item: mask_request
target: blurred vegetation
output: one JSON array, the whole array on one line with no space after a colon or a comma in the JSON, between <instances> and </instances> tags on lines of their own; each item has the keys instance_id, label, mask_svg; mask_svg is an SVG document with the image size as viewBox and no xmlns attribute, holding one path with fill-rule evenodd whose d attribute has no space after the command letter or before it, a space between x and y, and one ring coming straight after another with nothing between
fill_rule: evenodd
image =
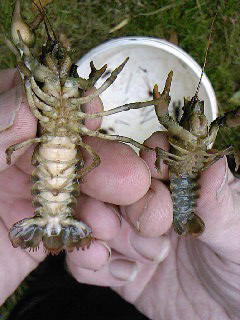
<instances>
[{"instance_id":1,"label":"blurred vegetation","mask_svg":"<svg viewBox=\"0 0 240 320\"><path fill-rule=\"evenodd\" d=\"M0 307L0 319L3 320L7 320L9 314L12 309L22 296L27 288L27 284L26 281L23 281L22 283L17 289L6 301L4 305Z\"/></svg>"},{"instance_id":2,"label":"blurred vegetation","mask_svg":"<svg viewBox=\"0 0 240 320\"><path fill-rule=\"evenodd\" d=\"M235 0L221 0L217 1L205 0L171 0L165 1L159 0L155 1L141 0L137 1L129 0L87 0L83 1L75 0L42 0L42 2L51 2L46 5L48 17L58 35L70 42L72 50L72 57L77 60L85 53L97 45L112 38L135 35L169 39L178 42L179 46L187 52L201 65L203 64L210 26L215 13L218 13L213 29L212 39L207 61L206 72L212 83L217 97L220 113L233 108L236 99L231 99L234 94L240 90L240 22L240 9L239 2ZM12 11L14 0L5 0L0 2L0 21L9 36ZM3 37L0 36L0 68L14 67L15 60L4 43ZM36 7L30 1L22 1L22 12L26 21L31 21L37 13ZM227 138L224 130L218 142L227 139L227 144L238 139L237 130L228 130ZM39 28L36 49L36 54L40 52L40 48L46 36L43 25Z\"/></svg>"},{"instance_id":3,"label":"blurred vegetation","mask_svg":"<svg viewBox=\"0 0 240 320\"><path fill-rule=\"evenodd\" d=\"M217 97L220 113L234 108L234 100L230 98L240 90L240 11L239 0L221 0L217 1L207 0L170 0L166 1L160 0L103 0L53 0L46 6L48 17L52 24L56 34L61 35L65 42L70 42L73 58L78 59L85 53L97 45L110 39L125 36L146 36L166 39L176 43L193 57L202 66L204 58L211 23L216 11L218 14L213 28L212 39L207 60L206 72L212 83ZM1 0L0 5L0 22L9 37L12 10L14 1L10 0ZM15 66L15 60L4 43L3 37L0 33L0 69L6 68ZM218 139L217 145L234 143L238 144L239 130L223 130ZM31 0L22 2L22 13L26 21L30 21L38 11L33 12ZM38 33L39 39L37 43L36 54L45 37L44 27L40 26Z\"/></svg>"}]
</instances>

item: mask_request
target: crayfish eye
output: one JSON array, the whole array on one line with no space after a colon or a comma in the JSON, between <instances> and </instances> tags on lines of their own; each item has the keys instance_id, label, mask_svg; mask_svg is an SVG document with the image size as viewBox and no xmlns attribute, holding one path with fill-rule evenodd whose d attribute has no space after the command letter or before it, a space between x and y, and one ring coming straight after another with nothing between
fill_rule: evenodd
<instances>
[{"instance_id":1,"label":"crayfish eye","mask_svg":"<svg viewBox=\"0 0 240 320\"><path fill-rule=\"evenodd\" d=\"M203 115L204 113L204 103L205 102L201 101L198 100L195 105L194 108L194 112L195 112L200 115Z\"/></svg>"}]
</instances>

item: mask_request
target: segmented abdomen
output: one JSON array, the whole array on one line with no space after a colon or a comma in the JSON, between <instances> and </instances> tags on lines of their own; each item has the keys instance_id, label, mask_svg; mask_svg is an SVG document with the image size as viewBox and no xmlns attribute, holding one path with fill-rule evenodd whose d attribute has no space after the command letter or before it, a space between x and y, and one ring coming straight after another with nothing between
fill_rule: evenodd
<instances>
[{"instance_id":1,"label":"segmented abdomen","mask_svg":"<svg viewBox=\"0 0 240 320\"><path fill-rule=\"evenodd\" d=\"M36 168L32 173L33 181L36 181L32 189L32 194L36 195L33 201L33 205L36 207L41 206L36 211L40 210L42 215L46 215L60 219L61 219L72 213L71 207L75 204L76 200L75 198L80 192L78 183L77 182L77 177L76 166L81 161L77 157L77 151L74 144L70 140L68 137L53 137L52 141L45 143L41 143L39 147L35 150L33 164L35 164Z\"/></svg>"},{"instance_id":2,"label":"segmented abdomen","mask_svg":"<svg viewBox=\"0 0 240 320\"><path fill-rule=\"evenodd\" d=\"M38 246L39 242L43 241L44 247L53 253L56 253L63 248L71 250L75 247L79 248L90 244L91 238L91 229L85 224L73 218L73 207L75 207L76 199L80 192L78 181L78 173L82 165L82 158L75 145L68 136L63 137L51 137L49 142L42 143L34 149L33 159L33 163L36 167L32 175L33 181L35 182L32 188L32 194L36 196L33 201L33 206L36 207L34 217L22 220L15 224L10 231L10 238L14 247L20 246L23 248L32 247L34 248Z\"/></svg>"},{"instance_id":3,"label":"segmented abdomen","mask_svg":"<svg viewBox=\"0 0 240 320\"><path fill-rule=\"evenodd\" d=\"M180 235L185 235L189 234L196 235L200 235L204 230L204 224L200 217L195 213L196 202L197 194L197 190L198 178L192 178L187 174L179 176L170 173L170 185L171 195L173 203L173 226L175 231Z\"/></svg>"}]
</instances>

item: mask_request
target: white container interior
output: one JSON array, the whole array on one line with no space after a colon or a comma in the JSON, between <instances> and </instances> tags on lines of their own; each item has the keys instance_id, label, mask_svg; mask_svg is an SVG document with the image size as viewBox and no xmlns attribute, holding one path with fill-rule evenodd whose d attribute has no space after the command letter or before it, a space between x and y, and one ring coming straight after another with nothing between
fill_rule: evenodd
<instances>
[{"instance_id":1,"label":"white container interior","mask_svg":"<svg viewBox=\"0 0 240 320\"><path fill-rule=\"evenodd\" d=\"M144 37L126 37L112 40L98 46L90 51L78 61L78 72L81 77L88 77L90 70L90 61L93 61L96 68L100 68L107 62L107 72L96 84L97 88L107 79L107 75L123 62L127 56L130 58L126 65L113 84L104 92L100 96L106 110L131 102L151 100L152 91L154 84L158 84L159 91L162 92L169 71L173 69L173 79L170 93L171 97L170 108L170 113L173 113L173 106L183 107L183 97L192 97L195 93L198 84L202 69L195 60L180 48L164 40ZM142 109L123 112L103 118L101 129L110 134L118 134L130 137L141 143L146 139L154 132L163 129L160 125L155 114L153 105ZM208 119L209 123L215 119L217 115L217 104L215 95L210 82L204 73L199 93L199 99L204 100L205 108L205 113Z\"/></svg>"}]
</instances>

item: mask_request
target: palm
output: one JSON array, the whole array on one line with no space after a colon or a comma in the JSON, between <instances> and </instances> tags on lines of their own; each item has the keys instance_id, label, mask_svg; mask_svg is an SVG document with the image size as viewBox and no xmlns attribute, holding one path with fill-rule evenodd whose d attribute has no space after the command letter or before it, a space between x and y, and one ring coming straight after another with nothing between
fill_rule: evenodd
<instances>
[{"instance_id":1,"label":"palm","mask_svg":"<svg viewBox=\"0 0 240 320\"><path fill-rule=\"evenodd\" d=\"M208 247L198 241L189 241L186 239L177 239L173 233L171 236L171 243L175 250L172 250L164 262L159 265L143 266L134 282L122 288L115 290L124 297L131 296L130 301L135 304L137 308L151 319L207 319L209 314L212 314L214 319L229 319L222 305L225 307L224 295L226 282L213 273L212 275L213 270L221 273L221 277L225 277L224 271L228 273L234 272L235 266L226 268L228 263L219 265L214 252L210 251ZM228 311L232 312L231 306L227 304ZM232 278L233 283L237 280L237 276ZM207 257L207 261L201 260ZM135 297L131 294L135 291Z\"/></svg>"},{"instance_id":2,"label":"palm","mask_svg":"<svg viewBox=\"0 0 240 320\"><path fill-rule=\"evenodd\" d=\"M197 210L206 225L205 231L200 238L180 238L171 230L172 210L170 196L168 189L159 179L165 180L167 176L166 168L163 164L161 176L154 168L155 155L143 153L142 156L149 166L152 176L152 182L151 189L145 196L135 203L121 208L123 219L121 229L108 243L112 250L112 257L108 265L100 268L98 272L83 269L80 259L74 264L75 255L67 258L68 265L73 275L81 282L110 286L124 298L130 302L151 319L234 319L238 319L240 314L239 306L240 292L239 276L240 272L240 244L239 193L240 181L234 178L227 168L225 159L220 160L202 173L200 181L201 189L201 196L197 201ZM151 147L160 143L160 147L164 147L164 136L157 134L146 143ZM130 267L130 262L136 264L138 272L132 274L126 279L127 271ZM117 277L112 277L112 266L119 268ZM140 232L136 234L136 226Z\"/></svg>"},{"instance_id":3,"label":"palm","mask_svg":"<svg viewBox=\"0 0 240 320\"><path fill-rule=\"evenodd\" d=\"M222 175L224 159L202 174L201 182L202 186L202 194L198 202L198 210L206 223L205 233L199 238L180 238L171 230L169 236L171 247L169 254L163 262L157 265L141 265L137 277L132 283L120 288L114 289L128 300L136 305L136 307L151 319L234 319L238 319L240 312L239 308L240 288L239 278L240 272L240 241L239 198L240 181L236 179L228 171L228 183L221 185L217 192L215 186L218 182L218 175ZM215 174L215 180L210 178Z\"/></svg>"}]
</instances>

